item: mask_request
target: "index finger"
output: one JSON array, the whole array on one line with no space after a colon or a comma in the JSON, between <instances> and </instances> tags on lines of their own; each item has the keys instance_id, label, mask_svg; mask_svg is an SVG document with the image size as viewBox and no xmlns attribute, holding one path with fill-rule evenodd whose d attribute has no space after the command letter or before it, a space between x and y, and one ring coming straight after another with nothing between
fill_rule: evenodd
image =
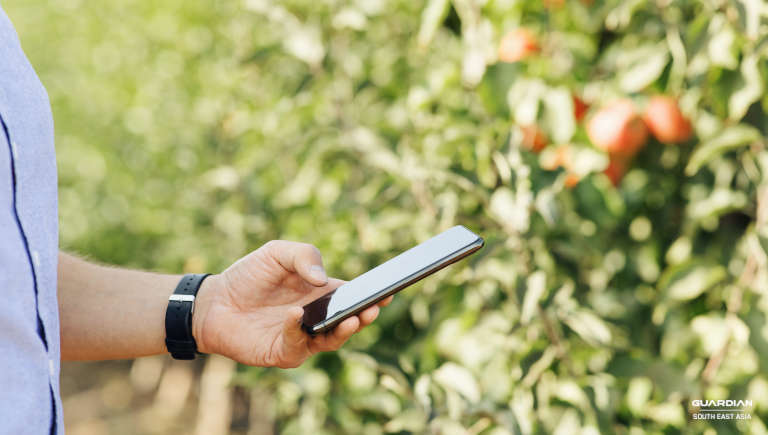
<instances>
[{"instance_id":1,"label":"index finger","mask_svg":"<svg viewBox=\"0 0 768 435\"><path fill-rule=\"evenodd\" d=\"M394 295L391 295L386 298L380 301L379 301L377 305L380 307L385 307L391 303L393 299Z\"/></svg>"}]
</instances>

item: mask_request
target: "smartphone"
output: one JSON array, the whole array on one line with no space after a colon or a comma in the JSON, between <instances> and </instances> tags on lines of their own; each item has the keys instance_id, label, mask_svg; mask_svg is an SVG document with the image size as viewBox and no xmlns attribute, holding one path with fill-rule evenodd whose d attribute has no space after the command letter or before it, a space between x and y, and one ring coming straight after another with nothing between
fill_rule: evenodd
<instances>
[{"instance_id":1,"label":"smartphone","mask_svg":"<svg viewBox=\"0 0 768 435\"><path fill-rule=\"evenodd\" d=\"M368 307L482 248L485 240L462 226L456 226L406 251L337 288L337 289L305 305L302 326L309 334L314 335L328 331L350 316L356 315Z\"/></svg>"}]
</instances>

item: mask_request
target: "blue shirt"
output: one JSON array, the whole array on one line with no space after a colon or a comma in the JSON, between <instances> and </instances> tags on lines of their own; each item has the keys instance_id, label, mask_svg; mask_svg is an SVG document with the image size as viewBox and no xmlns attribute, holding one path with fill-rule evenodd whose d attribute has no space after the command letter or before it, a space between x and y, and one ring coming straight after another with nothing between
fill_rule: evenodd
<instances>
[{"instance_id":1,"label":"blue shirt","mask_svg":"<svg viewBox=\"0 0 768 435\"><path fill-rule=\"evenodd\" d=\"M0 424L0 434L64 434L59 387L60 342L57 298L56 293L58 242L57 185L52 114L46 92L22 50L17 36L7 16L0 7L0 298Z\"/></svg>"}]
</instances>

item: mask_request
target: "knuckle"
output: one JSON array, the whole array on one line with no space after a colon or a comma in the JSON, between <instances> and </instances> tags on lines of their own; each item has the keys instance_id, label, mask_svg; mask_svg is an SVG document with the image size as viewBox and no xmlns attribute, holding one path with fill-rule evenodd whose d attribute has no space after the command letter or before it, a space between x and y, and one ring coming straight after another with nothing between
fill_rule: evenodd
<instances>
[{"instance_id":1,"label":"knuckle","mask_svg":"<svg viewBox=\"0 0 768 435\"><path fill-rule=\"evenodd\" d=\"M262 248L268 251L271 251L277 248L280 242L279 240L271 240L269 241L268 241L262 245Z\"/></svg>"},{"instance_id":2,"label":"knuckle","mask_svg":"<svg viewBox=\"0 0 768 435\"><path fill-rule=\"evenodd\" d=\"M312 244L305 243L304 245L303 243L303 247L306 253L312 256L316 256L320 257L321 256L321 252L320 251L317 247Z\"/></svg>"}]
</instances>

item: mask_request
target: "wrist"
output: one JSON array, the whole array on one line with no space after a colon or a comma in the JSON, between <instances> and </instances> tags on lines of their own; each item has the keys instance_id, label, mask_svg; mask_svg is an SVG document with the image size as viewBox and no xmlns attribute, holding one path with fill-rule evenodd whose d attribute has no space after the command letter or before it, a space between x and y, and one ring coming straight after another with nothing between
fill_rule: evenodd
<instances>
[{"instance_id":1,"label":"wrist","mask_svg":"<svg viewBox=\"0 0 768 435\"><path fill-rule=\"evenodd\" d=\"M205 339L206 335L204 331L206 326L211 305L213 300L218 292L221 275L209 275L202 283L197 293L195 300L195 305L194 312L192 316L192 334L197 346L197 351L201 353L214 353Z\"/></svg>"}]
</instances>

